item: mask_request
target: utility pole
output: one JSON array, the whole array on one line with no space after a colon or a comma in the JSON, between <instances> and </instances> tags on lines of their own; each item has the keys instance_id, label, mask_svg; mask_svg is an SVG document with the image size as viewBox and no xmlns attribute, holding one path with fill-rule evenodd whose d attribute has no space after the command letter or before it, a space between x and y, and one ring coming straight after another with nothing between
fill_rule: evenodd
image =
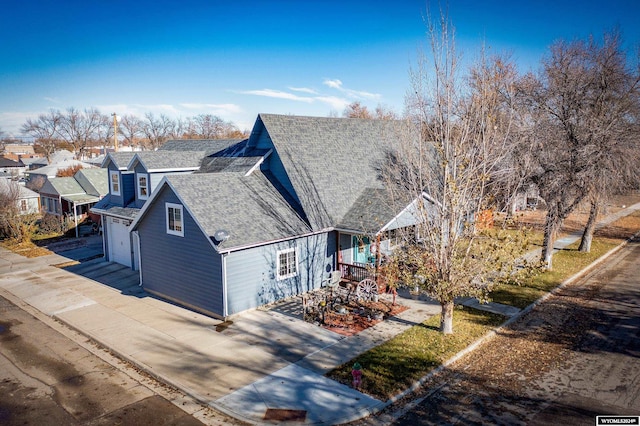
<instances>
[{"instance_id":1,"label":"utility pole","mask_svg":"<svg viewBox=\"0 0 640 426\"><path fill-rule=\"evenodd\" d=\"M117 152L118 150L118 146L117 127L117 116L115 112L113 113L112 114L113 118L114 134L114 151Z\"/></svg>"}]
</instances>

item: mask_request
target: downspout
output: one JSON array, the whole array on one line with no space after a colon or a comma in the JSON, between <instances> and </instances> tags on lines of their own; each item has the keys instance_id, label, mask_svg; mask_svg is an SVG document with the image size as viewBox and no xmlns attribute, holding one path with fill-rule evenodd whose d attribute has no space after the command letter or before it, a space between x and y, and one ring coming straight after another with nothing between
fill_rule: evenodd
<instances>
[{"instance_id":1,"label":"downspout","mask_svg":"<svg viewBox=\"0 0 640 426\"><path fill-rule=\"evenodd\" d=\"M75 227L75 235L77 239L79 237L78 224L76 207L76 203L74 202L72 202L72 206L73 210Z\"/></svg>"},{"instance_id":2,"label":"downspout","mask_svg":"<svg viewBox=\"0 0 640 426\"><path fill-rule=\"evenodd\" d=\"M228 313L228 302L227 285L226 262L226 258L229 253L222 253L222 276L223 298L223 318L227 319Z\"/></svg>"},{"instance_id":3,"label":"downspout","mask_svg":"<svg viewBox=\"0 0 640 426\"><path fill-rule=\"evenodd\" d=\"M141 249L140 236L138 231L132 231L135 236L137 247L138 266L139 270L139 286L142 287L143 283L142 278L142 274L141 253Z\"/></svg>"},{"instance_id":4,"label":"downspout","mask_svg":"<svg viewBox=\"0 0 640 426\"><path fill-rule=\"evenodd\" d=\"M105 215L101 213L100 218L101 216L101 221L98 229L101 234L102 240L103 252L103 256L106 262L107 258L107 250L105 238Z\"/></svg>"},{"instance_id":5,"label":"downspout","mask_svg":"<svg viewBox=\"0 0 640 426\"><path fill-rule=\"evenodd\" d=\"M381 259L380 247L381 239L381 235L378 233L375 240L375 253L374 268L376 280L376 283L379 289L381 285L380 273Z\"/></svg>"}]
</instances>

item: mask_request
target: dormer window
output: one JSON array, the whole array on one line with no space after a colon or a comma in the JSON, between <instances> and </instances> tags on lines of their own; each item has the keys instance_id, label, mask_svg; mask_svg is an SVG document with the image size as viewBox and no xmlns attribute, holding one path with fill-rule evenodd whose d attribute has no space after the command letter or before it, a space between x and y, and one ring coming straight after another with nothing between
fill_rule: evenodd
<instances>
[{"instance_id":1,"label":"dormer window","mask_svg":"<svg viewBox=\"0 0 640 426\"><path fill-rule=\"evenodd\" d=\"M120 175L118 171L113 171L113 170L109 172L110 190L112 195L117 195L117 196L121 195L120 188L120 184L119 180L120 178L119 174Z\"/></svg>"},{"instance_id":2,"label":"dormer window","mask_svg":"<svg viewBox=\"0 0 640 426\"><path fill-rule=\"evenodd\" d=\"M147 199L149 195L148 179L148 175L146 174L138 174L137 184L138 194L138 198L141 199Z\"/></svg>"}]
</instances>

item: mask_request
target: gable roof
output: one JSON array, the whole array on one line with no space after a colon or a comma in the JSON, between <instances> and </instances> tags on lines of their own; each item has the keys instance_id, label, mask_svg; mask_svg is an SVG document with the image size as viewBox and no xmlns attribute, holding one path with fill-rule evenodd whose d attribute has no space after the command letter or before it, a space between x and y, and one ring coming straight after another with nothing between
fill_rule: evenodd
<instances>
[{"instance_id":1,"label":"gable roof","mask_svg":"<svg viewBox=\"0 0 640 426\"><path fill-rule=\"evenodd\" d=\"M405 121L318 117L308 117L260 114L249 142L249 148L256 144L262 131L266 130L310 224L316 230L334 227L345 221L353 223L354 214L352 209L366 191L384 188L379 176L381 164L390 148L397 145L399 139L406 136L410 128Z\"/></svg>"},{"instance_id":2,"label":"gable roof","mask_svg":"<svg viewBox=\"0 0 640 426\"><path fill-rule=\"evenodd\" d=\"M209 155L226 150L246 140L240 139L179 139L175 140L169 140L162 145L157 151L205 151L207 155Z\"/></svg>"},{"instance_id":3,"label":"gable roof","mask_svg":"<svg viewBox=\"0 0 640 426\"><path fill-rule=\"evenodd\" d=\"M77 195L82 194L86 194L84 190L76 180L74 177L55 177L47 180L40 190L40 193L49 194L56 194L62 196Z\"/></svg>"},{"instance_id":4,"label":"gable roof","mask_svg":"<svg viewBox=\"0 0 640 426\"><path fill-rule=\"evenodd\" d=\"M212 241L216 231L225 230L230 234L229 239L216 245L219 251L227 251L285 239L309 233L311 230L260 171L247 176L237 173L207 173L187 175L166 175L150 200L146 203L131 228L135 229L149 208L153 208L154 202L165 190L170 189L178 196L185 208L199 225L201 229Z\"/></svg>"},{"instance_id":5,"label":"gable roof","mask_svg":"<svg viewBox=\"0 0 640 426\"><path fill-rule=\"evenodd\" d=\"M113 163L117 169L123 171L127 170L127 167L135 154L135 152L127 151L122 152L109 152L106 156L103 162L101 167L104 168L108 167L109 163Z\"/></svg>"},{"instance_id":6,"label":"gable roof","mask_svg":"<svg viewBox=\"0 0 640 426\"><path fill-rule=\"evenodd\" d=\"M205 151L146 151L135 153L128 165L127 169L132 170L138 162L141 164L147 172L193 171L197 170L200 166L202 160L206 153Z\"/></svg>"},{"instance_id":7,"label":"gable roof","mask_svg":"<svg viewBox=\"0 0 640 426\"><path fill-rule=\"evenodd\" d=\"M109 185L107 169L101 168L94 168L92 169L82 169L77 172L74 177L85 191L88 194L101 197L109 193Z\"/></svg>"},{"instance_id":8,"label":"gable roof","mask_svg":"<svg viewBox=\"0 0 640 426\"><path fill-rule=\"evenodd\" d=\"M15 168L25 167L25 165L21 160L15 161L11 159L7 158L3 156L0 156L0 167L17 167Z\"/></svg>"}]
</instances>

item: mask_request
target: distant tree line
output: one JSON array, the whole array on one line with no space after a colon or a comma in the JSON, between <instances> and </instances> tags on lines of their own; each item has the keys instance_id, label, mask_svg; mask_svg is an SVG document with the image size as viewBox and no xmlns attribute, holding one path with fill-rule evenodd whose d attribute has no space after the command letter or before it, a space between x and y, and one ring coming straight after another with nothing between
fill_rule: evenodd
<instances>
[{"instance_id":1,"label":"distant tree line","mask_svg":"<svg viewBox=\"0 0 640 426\"><path fill-rule=\"evenodd\" d=\"M115 128L113 116L107 115L94 108L79 110L73 107L62 111L53 109L35 118L28 118L21 128L22 133L34 138L39 151L48 157L59 147L70 148L80 159L89 148L99 146L113 146L115 129L117 133L119 146L131 146L139 149L154 150L170 139L212 139L241 138L246 136L234 123L211 114L203 114L192 117L173 119L163 114L157 116L152 113L147 113L142 118L129 114L118 118Z\"/></svg>"}]
</instances>

